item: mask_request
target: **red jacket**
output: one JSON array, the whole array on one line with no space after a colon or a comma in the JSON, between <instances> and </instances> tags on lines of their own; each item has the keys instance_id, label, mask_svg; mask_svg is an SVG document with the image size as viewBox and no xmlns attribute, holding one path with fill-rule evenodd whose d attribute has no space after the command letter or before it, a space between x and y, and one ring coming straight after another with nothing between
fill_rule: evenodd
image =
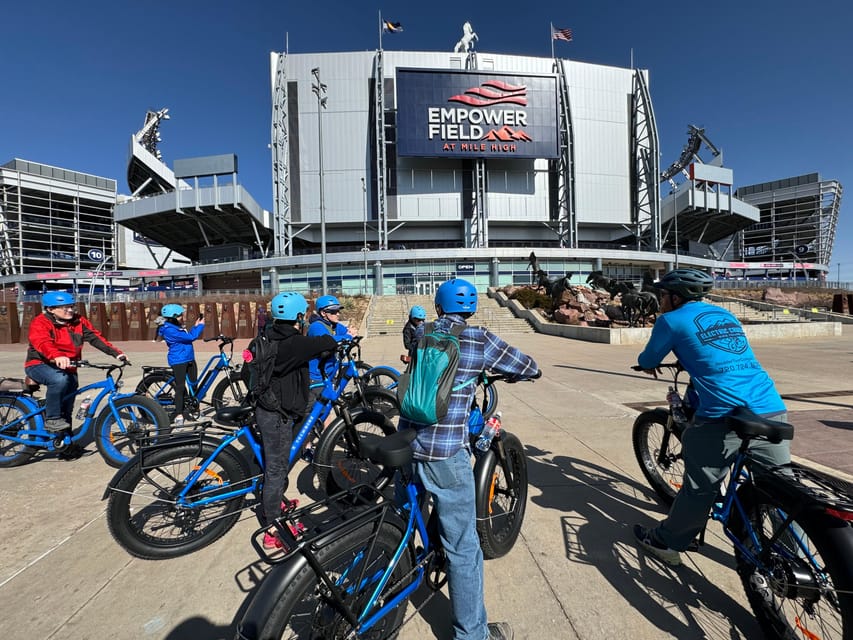
<instances>
[{"instance_id":1,"label":"red jacket","mask_svg":"<svg viewBox=\"0 0 853 640\"><path fill-rule=\"evenodd\" d=\"M26 358L25 367L46 363L57 357L65 356L73 360L80 360L83 344L87 342L104 353L115 357L123 353L104 338L102 334L86 319L76 314L67 324L57 324L45 312L32 319L29 331L29 346Z\"/></svg>"}]
</instances>

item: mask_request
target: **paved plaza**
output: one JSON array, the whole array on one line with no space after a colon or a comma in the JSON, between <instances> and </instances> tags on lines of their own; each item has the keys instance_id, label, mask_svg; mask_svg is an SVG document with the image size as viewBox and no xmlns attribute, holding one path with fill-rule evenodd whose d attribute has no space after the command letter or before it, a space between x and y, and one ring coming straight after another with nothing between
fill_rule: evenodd
<instances>
[{"instance_id":1,"label":"paved plaza","mask_svg":"<svg viewBox=\"0 0 853 640\"><path fill-rule=\"evenodd\" d=\"M510 341L536 359L545 374L539 382L500 386L504 426L519 436L528 453L530 491L523 533L510 555L486 563L486 601L490 619L511 621L518 639L537 638L584 639L724 639L761 637L733 568L732 553L717 524L710 524L702 552L687 555L683 567L671 569L636 551L631 532L632 523L651 524L664 513L644 481L632 451L630 434L637 407L661 404L667 384L631 370L640 348L580 342L537 334L513 335ZM0 469L0 639L137 639L200 640L232 638L235 625L265 571L248 542L257 522L249 513L221 540L195 554L169 561L144 561L131 557L110 538L104 516L103 492L113 473L90 443L85 457L69 463L48 455L16 469ZM853 473L853 331L839 338L755 343L753 347L787 401L790 421L798 428L792 451L802 462L835 469L848 480ZM449 638L447 597L440 593L418 612L401 632L401 639ZM363 357L373 364L396 364L403 345L398 335L365 339ZM135 365L165 363L165 346L146 342L121 343ZM0 346L0 370L6 376L21 376L25 346ZM301 490L303 502L317 496L308 467L301 463L291 474L291 497ZM196 343L200 365L209 357L211 344ZM108 358L87 346L85 355L95 362ZM81 381L92 381L98 372L82 371ZM128 383L134 385L141 374L137 365Z\"/></svg>"}]
</instances>

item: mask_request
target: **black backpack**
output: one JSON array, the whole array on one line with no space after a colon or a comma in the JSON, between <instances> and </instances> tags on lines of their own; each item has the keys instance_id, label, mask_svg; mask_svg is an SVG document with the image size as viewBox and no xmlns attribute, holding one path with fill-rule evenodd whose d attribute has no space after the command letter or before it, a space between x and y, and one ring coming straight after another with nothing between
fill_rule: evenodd
<instances>
[{"instance_id":1,"label":"black backpack","mask_svg":"<svg viewBox=\"0 0 853 640\"><path fill-rule=\"evenodd\" d=\"M280 344L283 340L271 340L263 333L251 341L244 353L245 369L246 373L243 378L247 385L248 389L247 401L255 407L259 406L267 411L276 412L281 412L280 400L274 391L271 384Z\"/></svg>"}]
</instances>

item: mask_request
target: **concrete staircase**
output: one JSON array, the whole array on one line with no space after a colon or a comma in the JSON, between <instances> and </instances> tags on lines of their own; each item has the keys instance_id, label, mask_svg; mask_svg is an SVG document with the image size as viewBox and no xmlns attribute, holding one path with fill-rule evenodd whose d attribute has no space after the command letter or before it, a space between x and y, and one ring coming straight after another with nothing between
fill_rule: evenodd
<instances>
[{"instance_id":1,"label":"concrete staircase","mask_svg":"<svg viewBox=\"0 0 853 640\"><path fill-rule=\"evenodd\" d=\"M430 295L403 294L395 296L372 296L367 318L362 330L365 336L392 335L399 335L402 344L402 331L408 318L408 312L412 306L419 305L427 309L427 321L435 320L434 305L434 297ZM469 324L485 326L497 335L524 333L534 333L533 329L527 321L514 316L510 310L502 307L494 300L482 293L478 298L478 312L470 319Z\"/></svg>"},{"instance_id":2,"label":"concrete staircase","mask_svg":"<svg viewBox=\"0 0 853 640\"><path fill-rule=\"evenodd\" d=\"M713 295L706 297L707 302L726 309L742 322L748 324L792 322L808 322L808 319L781 307L770 309L760 309L748 301L725 299L719 296Z\"/></svg>"}]
</instances>

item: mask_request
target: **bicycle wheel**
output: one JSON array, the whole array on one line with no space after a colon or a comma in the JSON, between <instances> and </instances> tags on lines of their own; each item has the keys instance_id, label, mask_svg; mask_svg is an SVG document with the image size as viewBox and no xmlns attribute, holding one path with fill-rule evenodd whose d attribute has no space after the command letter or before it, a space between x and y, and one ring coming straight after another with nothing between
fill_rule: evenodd
<instances>
[{"instance_id":1,"label":"bicycle wheel","mask_svg":"<svg viewBox=\"0 0 853 640\"><path fill-rule=\"evenodd\" d=\"M144 376L136 388L135 393L143 396L147 396L152 398L162 405L167 413L173 413L175 410L175 400L174 375L163 372L151 372Z\"/></svg>"},{"instance_id":2,"label":"bicycle wheel","mask_svg":"<svg viewBox=\"0 0 853 640\"><path fill-rule=\"evenodd\" d=\"M489 480L477 496L477 529L485 559L500 558L512 549L520 533L525 513L528 490L527 462L523 446L518 438L512 433L504 432L501 437L507 464L512 476L511 482L507 477L504 469L496 453L485 458L485 477Z\"/></svg>"},{"instance_id":3,"label":"bicycle wheel","mask_svg":"<svg viewBox=\"0 0 853 640\"><path fill-rule=\"evenodd\" d=\"M9 468L19 466L28 462L35 453L35 448L10 440L6 436L12 436L17 437L20 429L34 429L34 419L30 418L27 422L22 421L15 425L9 424L21 419L32 412L32 407L17 397L1 397L0 402L0 424L4 425L0 429L0 468Z\"/></svg>"},{"instance_id":4,"label":"bicycle wheel","mask_svg":"<svg viewBox=\"0 0 853 640\"><path fill-rule=\"evenodd\" d=\"M360 373L364 386L379 386L391 390L396 389L399 379L399 372L394 368L387 366L374 366Z\"/></svg>"},{"instance_id":5,"label":"bicycle wheel","mask_svg":"<svg viewBox=\"0 0 853 640\"><path fill-rule=\"evenodd\" d=\"M817 638L824 640L853 640L853 565L849 562L853 554L853 531L849 524L817 511L806 512L799 516L777 540L770 544L772 534L782 524L785 514L773 498L763 490L740 490L749 527L745 526L737 510L733 510L731 529L752 552L758 551L749 530L757 536L759 550L769 548L764 571L755 567L741 550L735 547L737 569L750 604L761 627L767 637L790 639Z\"/></svg>"},{"instance_id":6,"label":"bicycle wheel","mask_svg":"<svg viewBox=\"0 0 853 640\"><path fill-rule=\"evenodd\" d=\"M683 482L684 466L681 447L680 433L667 429L669 413L663 410L654 410L641 413L634 422L632 436L634 453L645 478L662 502L667 506L671 505Z\"/></svg>"},{"instance_id":7,"label":"bicycle wheel","mask_svg":"<svg viewBox=\"0 0 853 640\"><path fill-rule=\"evenodd\" d=\"M352 627L328 601L316 575L298 554L290 560L272 568L254 597L240 625L245 637L286 639L290 638L336 640L352 637ZM339 589L344 601L358 614L376 585L382 571L387 568L402 538L401 530L386 522L378 526L372 522L342 535L339 539L317 551L315 556L323 571ZM358 634L358 639L379 640L396 637L405 614L405 599L368 630ZM388 601L405 586L409 584L411 579L400 581L412 571L413 562L410 551L405 551L393 572L385 592L378 601L380 605ZM274 591L281 587L277 584L294 573L293 562L305 565L288 584L271 610L266 606L267 590Z\"/></svg>"},{"instance_id":8,"label":"bicycle wheel","mask_svg":"<svg viewBox=\"0 0 853 640\"><path fill-rule=\"evenodd\" d=\"M218 409L224 406L240 405L246 397L248 393L248 389L246 384L238 372L230 372L228 377L220 381L215 387L212 393L211 400L214 410Z\"/></svg>"},{"instance_id":9,"label":"bicycle wheel","mask_svg":"<svg viewBox=\"0 0 853 640\"><path fill-rule=\"evenodd\" d=\"M475 393L475 399L483 414L484 420L488 420L497 410L499 398L497 384L492 384L486 385L482 384L478 384Z\"/></svg>"},{"instance_id":10,"label":"bicycle wheel","mask_svg":"<svg viewBox=\"0 0 853 640\"><path fill-rule=\"evenodd\" d=\"M131 554L144 559L167 559L189 554L210 544L230 530L238 520L245 496L213 501L202 506L177 507L175 503L176 496L184 487L188 477L216 448L210 443L184 442L152 452L144 457L145 470L138 464L129 467L123 475L112 483L106 513L109 530L116 542ZM203 498L214 498L219 493L246 486L251 474L237 452L226 447L208 465L187 496L190 501Z\"/></svg>"},{"instance_id":11,"label":"bicycle wheel","mask_svg":"<svg viewBox=\"0 0 853 640\"><path fill-rule=\"evenodd\" d=\"M371 387L365 387L360 400L356 398L354 404L349 406L353 409L360 406L367 410L376 412L384 415L389 418L393 418L399 415L399 401L395 392L390 390L373 386Z\"/></svg>"},{"instance_id":12,"label":"bicycle wheel","mask_svg":"<svg viewBox=\"0 0 853 640\"><path fill-rule=\"evenodd\" d=\"M138 451L139 446L155 442L158 436L166 435L170 429L168 416L163 407L150 397L136 395L116 399L104 407L95 419L95 438L98 450L107 463L114 467L120 467ZM119 420L115 417L112 407L118 412Z\"/></svg>"},{"instance_id":13,"label":"bicycle wheel","mask_svg":"<svg viewBox=\"0 0 853 640\"><path fill-rule=\"evenodd\" d=\"M359 483L375 483L380 476L383 468L361 457L357 442L358 434L390 435L396 431L393 423L380 413L369 411L361 411L352 413L353 433L342 418L337 419L322 432L314 454L313 465L320 485L330 495L350 488Z\"/></svg>"}]
</instances>

